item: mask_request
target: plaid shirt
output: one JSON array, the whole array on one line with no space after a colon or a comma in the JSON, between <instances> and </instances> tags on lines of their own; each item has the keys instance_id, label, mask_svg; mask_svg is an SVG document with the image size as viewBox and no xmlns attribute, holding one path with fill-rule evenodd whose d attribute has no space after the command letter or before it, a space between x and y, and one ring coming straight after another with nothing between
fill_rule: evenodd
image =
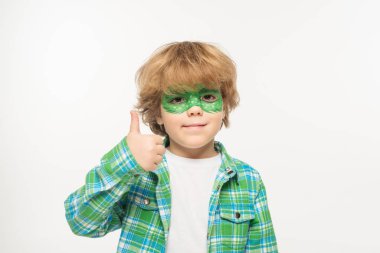
<instances>
[{"instance_id":1,"label":"plaid shirt","mask_svg":"<svg viewBox=\"0 0 380 253\"><path fill-rule=\"evenodd\" d=\"M130 150L124 137L119 143L102 157L101 162L87 173L85 184L67 197L64 203L67 222L74 234L89 237L101 237L112 231L121 228L121 232L117 252L165 252L165 246L167 241L170 224L171 198L167 160L165 155L155 171L146 172L136 161ZM222 162L213 185L209 204L207 242L207 252L241 252L270 253L278 252L275 234L268 206L265 187L259 173L254 168L243 162L230 156L221 142L214 141L214 147L222 156ZM169 144L169 139L165 136L164 143L166 148Z\"/></svg>"}]
</instances>

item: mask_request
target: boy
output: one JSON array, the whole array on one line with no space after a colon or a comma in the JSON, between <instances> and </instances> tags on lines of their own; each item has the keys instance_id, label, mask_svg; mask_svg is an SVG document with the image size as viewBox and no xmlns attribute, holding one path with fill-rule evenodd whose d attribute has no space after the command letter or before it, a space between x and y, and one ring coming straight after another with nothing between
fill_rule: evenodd
<instances>
[{"instance_id":1,"label":"boy","mask_svg":"<svg viewBox=\"0 0 380 253\"><path fill-rule=\"evenodd\" d=\"M229 112L239 104L239 97L236 88L236 70L233 61L216 47L208 43L186 41L167 44L158 49L138 71L136 77L139 88L139 96L136 108L140 110L143 122L148 124L154 134L144 135L140 133L138 114L131 110L131 124L129 133L112 149L102 157L100 164L88 172L85 185L74 192L65 200L66 217L72 231L78 235L90 237L100 237L121 227L121 233L117 252L167 252L171 253L232 252L278 252L276 240L267 201L265 188L259 173L251 166L229 155L221 142L213 140L215 136L224 124L229 127Z\"/></svg>"}]
</instances>

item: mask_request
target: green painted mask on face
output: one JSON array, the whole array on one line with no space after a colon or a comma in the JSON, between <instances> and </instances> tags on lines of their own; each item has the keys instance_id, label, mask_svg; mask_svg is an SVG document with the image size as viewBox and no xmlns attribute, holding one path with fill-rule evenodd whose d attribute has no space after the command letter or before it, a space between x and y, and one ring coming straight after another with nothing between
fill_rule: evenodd
<instances>
[{"instance_id":1,"label":"green painted mask on face","mask_svg":"<svg viewBox=\"0 0 380 253\"><path fill-rule=\"evenodd\" d=\"M169 95L164 93L161 100L161 102L166 112L179 114L184 112L194 106L198 106L202 108L203 111L210 113L214 113L222 111L223 107L223 101L222 96L219 90L214 90L205 88L202 84L198 84L196 90L191 92L179 93L173 95Z\"/></svg>"}]
</instances>

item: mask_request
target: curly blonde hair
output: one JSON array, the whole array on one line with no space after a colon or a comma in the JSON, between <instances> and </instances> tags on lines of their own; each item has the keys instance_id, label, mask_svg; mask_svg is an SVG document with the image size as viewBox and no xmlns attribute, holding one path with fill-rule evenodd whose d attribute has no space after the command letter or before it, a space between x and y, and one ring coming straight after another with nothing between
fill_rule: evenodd
<instances>
[{"instance_id":1,"label":"curly blonde hair","mask_svg":"<svg viewBox=\"0 0 380 253\"><path fill-rule=\"evenodd\" d=\"M145 63L140 67L136 73L135 79L138 86L138 101L134 108L141 114L143 123L149 126L153 133L163 136L167 135L164 126L157 123L156 118L161 116L160 108L162 95L164 92L168 93L168 88L174 92L184 92L192 90L200 83L210 89L220 89L223 100L223 109L225 113L222 124L229 128L229 113L238 106L240 99L236 87L236 71L235 62L213 44L196 41L184 41L165 44L154 51Z\"/></svg>"}]
</instances>

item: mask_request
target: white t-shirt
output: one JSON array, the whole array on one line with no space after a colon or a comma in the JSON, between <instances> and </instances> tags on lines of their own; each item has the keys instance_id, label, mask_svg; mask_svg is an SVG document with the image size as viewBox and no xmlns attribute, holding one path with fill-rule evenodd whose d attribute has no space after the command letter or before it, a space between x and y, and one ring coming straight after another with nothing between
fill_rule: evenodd
<instances>
[{"instance_id":1,"label":"white t-shirt","mask_svg":"<svg viewBox=\"0 0 380 253\"><path fill-rule=\"evenodd\" d=\"M166 248L166 253L195 253L207 253L207 236L208 218L209 202L213 184L215 180L217 172L221 164L221 154L209 158L195 159L181 157L172 153L166 148L166 156L170 178L171 198L171 216L168 240Z\"/></svg>"}]
</instances>

